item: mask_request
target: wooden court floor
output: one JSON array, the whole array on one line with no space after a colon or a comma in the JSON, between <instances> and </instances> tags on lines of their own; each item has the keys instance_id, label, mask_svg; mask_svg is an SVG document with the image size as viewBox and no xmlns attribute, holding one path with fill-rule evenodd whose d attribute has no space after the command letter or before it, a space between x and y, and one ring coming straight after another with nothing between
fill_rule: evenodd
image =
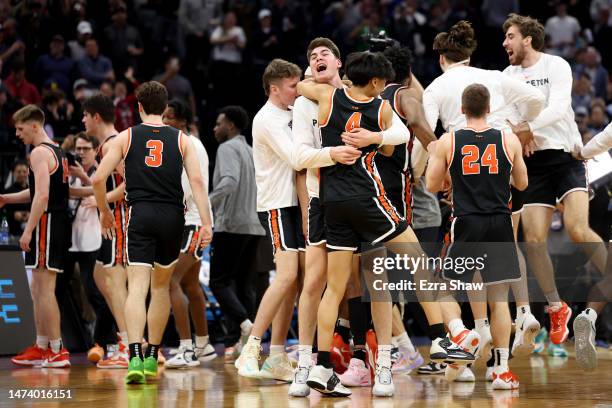
<instances>
[{"instance_id":1,"label":"wooden court floor","mask_svg":"<svg viewBox=\"0 0 612 408\"><path fill-rule=\"evenodd\" d=\"M521 380L520 391L492 391L489 384L484 381L484 368L481 362L475 366L477 383L447 383L442 376L394 375L396 393L393 398L372 398L369 388L354 389L351 398L335 399L324 397L313 391L309 398L288 398L288 384L239 378L233 365L226 365L219 359L191 370L161 370L157 379L144 385L132 385L127 387L123 384L124 370L100 370L88 363L82 355L72 357L73 365L71 369L13 369L8 358L0 358L0 407L58 407L69 406L91 408L105 407L136 408L210 407L281 408L331 407L338 408L453 407L612 407L612 356L604 355L595 372L585 372L578 369L573 358L538 356L511 360L511 366ZM10 390L40 390L70 391L71 399L10 399Z\"/></svg>"}]
</instances>

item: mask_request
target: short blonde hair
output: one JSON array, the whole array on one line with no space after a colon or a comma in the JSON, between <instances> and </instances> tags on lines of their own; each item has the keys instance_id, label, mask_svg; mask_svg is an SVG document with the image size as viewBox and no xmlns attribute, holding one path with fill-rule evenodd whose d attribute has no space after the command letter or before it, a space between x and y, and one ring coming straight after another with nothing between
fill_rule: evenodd
<instances>
[{"instance_id":1,"label":"short blonde hair","mask_svg":"<svg viewBox=\"0 0 612 408\"><path fill-rule=\"evenodd\" d=\"M13 119L14 123L23 123L33 121L38 123L44 125L45 120L45 116L43 111L37 106L33 104L30 104L23 107L17 111L13 114Z\"/></svg>"},{"instance_id":2,"label":"short blonde hair","mask_svg":"<svg viewBox=\"0 0 612 408\"><path fill-rule=\"evenodd\" d=\"M282 59L273 59L268 65L265 70L262 78L263 86L266 96L268 96L270 91L270 87L273 82L287 78L300 78L302 73L301 69L297 65Z\"/></svg>"}]
</instances>

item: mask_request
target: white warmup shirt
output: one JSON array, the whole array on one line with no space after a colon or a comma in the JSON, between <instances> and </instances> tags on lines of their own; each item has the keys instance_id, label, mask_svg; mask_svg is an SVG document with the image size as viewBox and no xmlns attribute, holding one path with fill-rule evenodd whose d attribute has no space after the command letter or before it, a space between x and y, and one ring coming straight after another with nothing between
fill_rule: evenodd
<instances>
[{"instance_id":1,"label":"white warmup shirt","mask_svg":"<svg viewBox=\"0 0 612 408\"><path fill-rule=\"evenodd\" d=\"M253 140L253 153L257 190L257 212L294 206L298 206L298 202L295 183L295 174L292 159L293 144L291 131L292 123L292 110L283 110L268 101L254 117L252 130Z\"/></svg>"},{"instance_id":2,"label":"white warmup shirt","mask_svg":"<svg viewBox=\"0 0 612 408\"><path fill-rule=\"evenodd\" d=\"M185 221L185 225L194 225L201 226L201 220L191 189L185 168L183 170L181 178L181 182L184 194L184 199L186 206ZM207 153L201 141L196 136L189 136L189 139L195 149L200 167L200 172L204 182L204 190L208 193L208 187L209 177L208 173L209 161ZM212 220L212 210L210 210L211 222Z\"/></svg>"},{"instance_id":3,"label":"white warmup shirt","mask_svg":"<svg viewBox=\"0 0 612 408\"><path fill-rule=\"evenodd\" d=\"M69 250L71 252L89 252L96 251L100 248L102 240L100 223L97 208L86 208L78 203L82 200L69 199L69 206L72 211L78 206L72 225L72 244ZM84 186L79 178L74 178L69 186L77 188ZM89 177L93 177L93 172Z\"/></svg>"},{"instance_id":4,"label":"white warmup shirt","mask_svg":"<svg viewBox=\"0 0 612 408\"><path fill-rule=\"evenodd\" d=\"M476 83L486 86L490 94L490 113L487 117L487 122L493 127L498 129L507 128L506 119L511 119L516 116L515 109L525 118L534 119L544 106L545 100L542 93L518 80L509 78L499 71L481 69L464 65L456 65L434 80L425 90L423 96L423 104L427 121L432 129L436 129L437 119L441 120L443 128L447 131L466 127L466 120L465 115L461 113L461 96L467 86Z\"/></svg>"},{"instance_id":5,"label":"white warmup shirt","mask_svg":"<svg viewBox=\"0 0 612 408\"><path fill-rule=\"evenodd\" d=\"M582 149L582 155L585 159L589 159L602 153L606 152L612 148L612 123L609 123L603 131L594 136Z\"/></svg>"},{"instance_id":6,"label":"white warmup shirt","mask_svg":"<svg viewBox=\"0 0 612 408\"><path fill-rule=\"evenodd\" d=\"M535 65L523 69L520 65L507 67L503 72L509 76L520 80L540 90L546 98L546 105L544 109L535 119L523 118L528 121L530 129L534 134L537 150L554 149L560 149L570 153L575 145L582 146L582 140L576 123L574 119L574 113L571 106L571 97L573 77L570 66L563 58L540 52L540 58Z\"/></svg>"}]
</instances>

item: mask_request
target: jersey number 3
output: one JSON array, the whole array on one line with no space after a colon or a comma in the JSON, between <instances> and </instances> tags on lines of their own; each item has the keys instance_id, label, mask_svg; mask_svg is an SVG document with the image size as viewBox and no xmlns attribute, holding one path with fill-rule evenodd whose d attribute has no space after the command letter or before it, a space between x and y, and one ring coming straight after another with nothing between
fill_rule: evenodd
<instances>
[{"instance_id":1,"label":"jersey number 3","mask_svg":"<svg viewBox=\"0 0 612 408\"><path fill-rule=\"evenodd\" d=\"M488 174L498 174L498 161L496 151L496 144L488 144L482 154L482 156L478 146L474 145L466 145L462 147L461 152L463 157L462 164L463 175L469 175L480 174L480 166L488 167Z\"/></svg>"},{"instance_id":2,"label":"jersey number 3","mask_svg":"<svg viewBox=\"0 0 612 408\"><path fill-rule=\"evenodd\" d=\"M145 164L150 167L159 167L162 165L163 157L163 142L159 140L148 140L146 143L146 148L149 149L149 155L145 157Z\"/></svg>"}]
</instances>

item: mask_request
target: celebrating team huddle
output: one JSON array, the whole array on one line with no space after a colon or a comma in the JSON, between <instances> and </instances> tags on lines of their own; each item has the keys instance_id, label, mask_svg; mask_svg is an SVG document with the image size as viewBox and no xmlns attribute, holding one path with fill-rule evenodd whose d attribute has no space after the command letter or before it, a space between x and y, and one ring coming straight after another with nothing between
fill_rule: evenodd
<instances>
[{"instance_id":1,"label":"celebrating team huddle","mask_svg":"<svg viewBox=\"0 0 612 408\"><path fill-rule=\"evenodd\" d=\"M523 253L516 244L519 222L528 243L545 243L555 205L563 204L565 225L572 241L596 243L590 261L605 275L608 253L602 241L588 226L588 181L583 160L612 147L610 126L583 148L571 106L571 69L564 59L543 53L544 29L537 20L513 14L504 23L504 44L511 65L503 72L470 67L470 58L477 46L472 24L464 20L434 38L442 74L425 89L410 71L411 52L397 44L382 51L349 54L343 64L338 47L328 38L314 38L306 50L308 66L304 75L298 65L276 58L266 68L262 79L267 101L253 119L253 155L259 221L272 245L276 275L265 292L253 323L239 310L241 335L235 367L239 376L287 381L291 397L307 397L312 389L329 396L350 397L352 387L371 386L374 397L394 396L393 375L416 369L422 374L444 374L448 381L476 381L471 365L478 359L488 360L486 378L495 390L519 389L519 378L510 370L509 357L531 354L541 325L531 312ZM14 115L18 136L32 148L29 191L0 196L0 204L32 201L32 213L20 242L28 267L34 269L32 287L37 333L37 346L12 360L18 365L70 366L69 353L62 347L57 304L52 297L56 274L65 268L61 250L67 238L64 218L70 197L94 196L100 216L103 239L97 267L105 277L109 306L119 331L113 354L97 363L99 368L127 368L126 383L142 383L158 374L159 346L172 308L181 342L177 355L165 363L167 368L190 368L217 356L208 339L203 297L197 278L203 248L211 243L213 223L208 196L208 157L199 139L189 136L189 119L184 106L170 102L164 85L154 81L141 84L136 93L142 123L119 133L113 127L112 102L102 95L93 95L83 106L87 134L97 137L99 166L86 187L68 188L69 167L61 150L45 135L43 112L30 104ZM505 243L497 261L468 274L421 263L412 270L416 298L426 316L430 341L429 361L425 361L406 333L399 305L386 295L369 303L361 301L367 254L372 251L416 258L424 252L419 243L437 239L419 235L415 200L441 192L452 202L452 215L443 257L464 256L470 243ZM551 342L561 344L568 338L571 310L557 292L552 262L544 245L531 245L524 254L549 305ZM607 303L590 298L586 308L574 321L577 362L584 369L596 368L595 320ZM466 328L453 290L425 290L428 286L449 280L483 283L482 298L470 302L476 328ZM297 361L293 363L284 348L295 302L298 306L299 339ZM260 365L263 336L272 325L270 356ZM193 345L183 291L189 300L197 335ZM516 303L515 334L511 344L512 319L508 299L511 290ZM600 293L610 293L608 276L597 286ZM444 132L439 140L434 133L439 121ZM223 116L231 121L237 114L230 109ZM146 324L148 346L142 351Z\"/></svg>"}]
</instances>

